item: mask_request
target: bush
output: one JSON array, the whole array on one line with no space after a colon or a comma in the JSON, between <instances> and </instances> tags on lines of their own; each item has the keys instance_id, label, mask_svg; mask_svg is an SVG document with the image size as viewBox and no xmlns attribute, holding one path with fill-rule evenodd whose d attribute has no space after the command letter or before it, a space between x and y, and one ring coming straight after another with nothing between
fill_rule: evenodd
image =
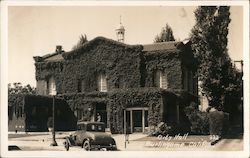
<instances>
[{"instance_id":1,"label":"bush","mask_svg":"<svg viewBox=\"0 0 250 158\"><path fill-rule=\"evenodd\" d=\"M220 111L216 111L218 110L211 112L209 114L209 126L210 124L209 129L210 135L217 135L221 136L223 131L224 119L224 112Z\"/></svg>"},{"instance_id":2,"label":"bush","mask_svg":"<svg viewBox=\"0 0 250 158\"><path fill-rule=\"evenodd\" d=\"M169 130L172 128L166 124L167 123L161 122L157 125L157 127L156 131L155 131L149 135L154 136L162 135L165 136L168 134L169 134Z\"/></svg>"},{"instance_id":3,"label":"bush","mask_svg":"<svg viewBox=\"0 0 250 158\"><path fill-rule=\"evenodd\" d=\"M191 124L191 125L190 129L192 134L202 134L204 135L209 134L209 123L208 114L205 112L203 112L199 111L197 107L193 104L184 109L184 111L189 120Z\"/></svg>"}]
</instances>

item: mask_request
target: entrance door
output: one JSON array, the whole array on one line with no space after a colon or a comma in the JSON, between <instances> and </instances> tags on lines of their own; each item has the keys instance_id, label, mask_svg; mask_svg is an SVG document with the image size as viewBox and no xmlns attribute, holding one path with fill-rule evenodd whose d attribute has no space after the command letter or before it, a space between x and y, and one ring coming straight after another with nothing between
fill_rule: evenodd
<instances>
[{"instance_id":1,"label":"entrance door","mask_svg":"<svg viewBox=\"0 0 250 158\"><path fill-rule=\"evenodd\" d=\"M133 131L136 132L142 132L142 110L133 110L132 112L133 118L132 116L133 120Z\"/></svg>"},{"instance_id":2,"label":"entrance door","mask_svg":"<svg viewBox=\"0 0 250 158\"><path fill-rule=\"evenodd\" d=\"M97 104L96 107L96 114L95 121L97 120L97 116L98 112L101 118L100 122L104 122L105 124L106 129L107 127L107 114L106 105L104 104Z\"/></svg>"},{"instance_id":3,"label":"entrance door","mask_svg":"<svg viewBox=\"0 0 250 158\"><path fill-rule=\"evenodd\" d=\"M126 123L126 130L128 133L139 132L144 132L148 130L148 108L127 108L126 111L126 115L124 119L126 120L125 125Z\"/></svg>"}]
</instances>

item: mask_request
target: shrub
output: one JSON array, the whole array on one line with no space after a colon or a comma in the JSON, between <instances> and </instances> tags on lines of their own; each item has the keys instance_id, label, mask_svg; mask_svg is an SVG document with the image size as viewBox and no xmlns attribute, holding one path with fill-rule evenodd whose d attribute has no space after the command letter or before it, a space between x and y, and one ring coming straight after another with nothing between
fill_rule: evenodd
<instances>
[{"instance_id":1,"label":"shrub","mask_svg":"<svg viewBox=\"0 0 250 158\"><path fill-rule=\"evenodd\" d=\"M209 123L208 114L205 112L203 112L199 111L197 107L193 104L184 109L184 111L189 120L191 124L191 128L190 126L191 132L193 134L209 134Z\"/></svg>"},{"instance_id":2,"label":"shrub","mask_svg":"<svg viewBox=\"0 0 250 158\"><path fill-rule=\"evenodd\" d=\"M209 129L210 135L220 135L220 136L222 135L224 120L224 112L220 111L215 111L211 112L207 115L209 115Z\"/></svg>"}]
</instances>

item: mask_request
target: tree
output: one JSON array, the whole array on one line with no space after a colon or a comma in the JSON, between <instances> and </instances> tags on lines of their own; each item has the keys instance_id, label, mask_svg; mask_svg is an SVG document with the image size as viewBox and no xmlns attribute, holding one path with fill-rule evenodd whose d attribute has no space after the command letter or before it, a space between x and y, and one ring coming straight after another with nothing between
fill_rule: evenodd
<instances>
[{"instance_id":1,"label":"tree","mask_svg":"<svg viewBox=\"0 0 250 158\"><path fill-rule=\"evenodd\" d=\"M86 44L87 40L88 42L87 37L85 33L83 37L82 33L79 38L79 39L78 43L74 46L73 46L72 50L78 49L79 48L83 45L84 45L85 42Z\"/></svg>"},{"instance_id":2,"label":"tree","mask_svg":"<svg viewBox=\"0 0 250 158\"><path fill-rule=\"evenodd\" d=\"M10 82L8 85L8 92L9 96L11 94L36 94L36 90L35 88L30 86L29 84L24 86L21 86L23 85L19 82L17 83L13 83L13 87Z\"/></svg>"},{"instance_id":3,"label":"tree","mask_svg":"<svg viewBox=\"0 0 250 158\"><path fill-rule=\"evenodd\" d=\"M228 53L227 46L228 38L227 40L228 30L228 26L230 22L230 6L222 6L218 7L214 6L205 6L199 7L195 10L196 23L192 31L191 39L192 47L194 54L198 61L199 68L198 69L198 78L201 83L202 92L205 94L209 101L210 106L218 108L223 108L224 99L226 94L227 95L230 93L238 93L240 88L239 88L237 76Z\"/></svg>"},{"instance_id":4,"label":"tree","mask_svg":"<svg viewBox=\"0 0 250 158\"><path fill-rule=\"evenodd\" d=\"M173 32L171 28L167 23L166 26L162 28L162 30L160 34L158 35L156 35L154 42L154 43L163 42L171 41L175 41L175 39L173 35Z\"/></svg>"}]
</instances>

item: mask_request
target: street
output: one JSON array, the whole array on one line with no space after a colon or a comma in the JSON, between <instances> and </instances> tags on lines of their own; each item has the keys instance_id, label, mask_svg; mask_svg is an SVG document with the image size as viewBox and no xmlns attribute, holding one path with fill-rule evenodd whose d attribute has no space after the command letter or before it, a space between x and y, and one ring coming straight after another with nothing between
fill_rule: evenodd
<instances>
[{"instance_id":1,"label":"street","mask_svg":"<svg viewBox=\"0 0 250 158\"><path fill-rule=\"evenodd\" d=\"M223 139L216 144L212 146L210 144L209 136L189 135L185 138L173 137L148 137L147 135L140 133L129 134L129 142L126 142L126 148L125 145L125 136L121 134L114 134L111 136L115 139L117 146L118 150L123 151L183 151L238 151L243 150L243 139L239 138L231 138ZM69 135L71 132L56 132L56 139L58 146L50 146L52 139L52 135L46 132L44 133L40 133L18 134L9 134L9 146L17 146L20 150L27 151L38 151L42 150L51 151L66 151L63 144L64 140L64 137ZM75 147L70 147L69 151L83 151L82 147L77 147L73 146Z\"/></svg>"}]
</instances>

